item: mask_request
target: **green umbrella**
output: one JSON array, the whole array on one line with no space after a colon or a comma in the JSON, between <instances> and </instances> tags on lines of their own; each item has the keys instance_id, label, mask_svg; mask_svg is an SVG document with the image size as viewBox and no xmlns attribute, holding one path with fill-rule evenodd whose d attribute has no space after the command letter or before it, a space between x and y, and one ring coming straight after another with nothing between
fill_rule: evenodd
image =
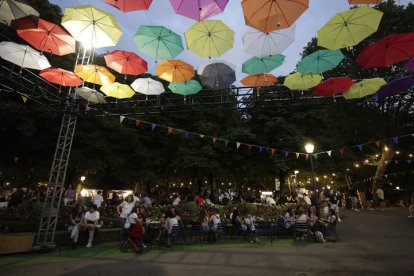
<instances>
[{"instance_id":1,"label":"green umbrella","mask_svg":"<svg viewBox=\"0 0 414 276\"><path fill-rule=\"evenodd\" d=\"M253 57L246 61L242 64L242 72L249 74L257 74L268 73L278 67L284 62L285 56L281 54L276 54L278 55L273 55L266 57Z\"/></svg>"},{"instance_id":2,"label":"green umbrella","mask_svg":"<svg viewBox=\"0 0 414 276\"><path fill-rule=\"evenodd\" d=\"M297 71L304 75L309 74L320 74L324 72L334 68L343 60L344 56L340 50L319 50L303 58L299 63L297 67Z\"/></svg>"},{"instance_id":3,"label":"green umbrella","mask_svg":"<svg viewBox=\"0 0 414 276\"><path fill-rule=\"evenodd\" d=\"M196 94L202 90L202 87L198 81L194 80L190 80L185 82L180 82L170 83L168 87L173 93L179 94L185 96Z\"/></svg>"},{"instance_id":4,"label":"green umbrella","mask_svg":"<svg viewBox=\"0 0 414 276\"><path fill-rule=\"evenodd\" d=\"M173 59L181 53L184 49L181 36L166 28L161 26L140 26L133 38L134 41L140 51L145 54L152 57L156 60Z\"/></svg>"}]
</instances>

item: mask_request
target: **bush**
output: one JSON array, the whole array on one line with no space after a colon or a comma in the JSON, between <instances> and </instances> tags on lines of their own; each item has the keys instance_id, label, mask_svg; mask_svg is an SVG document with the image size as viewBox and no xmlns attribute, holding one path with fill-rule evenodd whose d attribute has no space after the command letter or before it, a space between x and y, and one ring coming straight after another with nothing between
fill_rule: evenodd
<instances>
[{"instance_id":1,"label":"bush","mask_svg":"<svg viewBox=\"0 0 414 276\"><path fill-rule=\"evenodd\" d=\"M247 203L242 206L241 213L244 215L250 214L255 215L257 214L257 208L256 204L251 203Z\"/></svg>"},{"instance_id":2,"label":"bush","mask_svg":"<svg viewBox=\"0 0 414 276\"><path fill-rule=\"evenodd\" d=\"M184 211L188 212L194 215L195 214L199 211L199 207L197 206L195 202L185 202L183 206Z\"/></svg>"}]
</instances>

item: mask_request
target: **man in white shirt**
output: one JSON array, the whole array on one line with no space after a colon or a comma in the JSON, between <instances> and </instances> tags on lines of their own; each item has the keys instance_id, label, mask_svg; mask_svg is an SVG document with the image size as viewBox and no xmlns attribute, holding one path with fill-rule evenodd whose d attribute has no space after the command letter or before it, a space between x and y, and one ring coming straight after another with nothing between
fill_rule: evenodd
<instances>
[{"instance_id":1,"label":"man in white shirt","mask_svg":"<svg viewBox=\"0 0 414 276\"><path fill-rule=\"evenodd\" d=\"M92 205L89 205L88 210L85 214L81 223L81 226L89 231L89 235L88 242L86 246L88 248L92 247L92 243L95 231L98 227L98 224L100 216L99 212L96 210L96 206L94 204L90 204Z\"/></svg>"},{"instance_id":2,"label":"man in white shirt","mask_svg":"<svg viewBox=\"0 0 414 276\"><path fill-rule=\"evenodd\" d=\"M96 205L97 209L99 209L104 200L101 194L101 191L98 191L97 194L92 197L91 202Z\"/></svg>"},{"instance_id":3,"label":"man in white shirt","mask_svg":"<svg viewBox=\"0 0 414 276\"><path fill-rule=\"evenodd\" d=\"M181 195L177 195L172 204L174 206L175 206L179 205L181 201L180 196Z\"/></svg>"}]
</instances>

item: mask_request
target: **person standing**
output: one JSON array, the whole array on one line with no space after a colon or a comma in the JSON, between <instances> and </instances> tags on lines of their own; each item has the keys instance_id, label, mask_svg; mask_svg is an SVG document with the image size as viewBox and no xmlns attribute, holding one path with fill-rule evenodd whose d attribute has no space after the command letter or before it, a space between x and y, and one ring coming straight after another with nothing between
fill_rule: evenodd
<instances>
[{"instance_id":1,"label":"person standing","mask_svg":"<svg viewBox=\"0 0 414 276\"><path fill-rule=\"evenodd\" d=\"M127 238L127 232L124 227L126 220L128 216L131 212L134 206L133 196L130 193L121 204L117 206L117 210L119 217L120 232L120 236L121 242L126 240Z\"/></svg>"},{"instance_id":2,"label":"person standing","mask_svg":"<svg viewBox=\"0 0 414 276\"><path fill-rule=\"evenodd\" d=\"M96 205L97 209L99 209L100 208L102 203L103 203L104 199L103 199L101 191L98 191L97 194L92 197L91 202Z\"/></svg>"},{"instance_id":3,"label":"person standing","mask_svg":"<svg viewBox=\"0 0 414 276\"><path fill-rule=\"evenodd\" d=\"M358 208L358 197L357 190L355 188L352 188L349 190L349 194L351 198L351 207L352 205L351 209L355 211L361 211Z\"/></svg>"},{"instance_id":4,"label":"person standing","mask_svg":"<svg viewBox=\"0 0 414 276\"><path fill-rule=\"evenodd\" d=\"M376 195L378 199L379 205L379 209L381 210L385 207L385 203L384 192L379 186L376 191Z\"/></svg>"},{"instance_id":5,"label":"person standing","mask_svg":"<svg viewBox=\"0 0 414 276\"><path fill-rule=\"evenodd\" d=\"M64 197L64 206L67 206L69 202L70 203L73 203L75 198L75 193L73 189L72 190L72 185L69 185L67 189L65 190Z\"/></svg>"}]
</instances>

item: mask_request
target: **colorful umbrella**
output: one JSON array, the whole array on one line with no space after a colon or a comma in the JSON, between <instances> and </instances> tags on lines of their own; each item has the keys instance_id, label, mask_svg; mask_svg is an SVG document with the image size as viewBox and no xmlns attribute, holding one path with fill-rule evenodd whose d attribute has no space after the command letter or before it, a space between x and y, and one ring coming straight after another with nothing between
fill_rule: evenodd
<instances>
[{"instance_id":1,"label":"colorful umbrella","mask_svg":"<svg viewBox=\"0 0 414 276\"><path fill-rule=\"evenodd\" d=\"M173 93L179 94L185 96L196 94L202 90L202 87L198 81L194 80L188 80L190 81L182 82L170 83L168 87Z\"/></svg>"},{"instance_id":2,"label":"colorful umbrella","mask_svg":"<svg viewBox=\"0 0 414 276\"><path fill-rule=\"evenodd\" d=\"M308 8L309 4L309 0L243 0L241 4L243 11L246 24L254 28L263 32L271 32L275 30L287 28L293 24Z\"/></svg>"},{"instance_id":3,"label":"colorful umbrella","mask_svg":"<svg viewBox=\"0 0 414 276\"><path fill-rule=\"evenodd\" d=\"M336 78L331 78L317 85L313 90L315 95L320 96L332 96L343 92L348 90L354 83L355 82L351 79L347 77L338 77Z\"/></svg>"},{"instance_id":4,"label":"colorful umbrella","mask_svg":"<svg viewBox=\"0 0 414 276\"><path fill-rule=\"evenodd\" d=\"M115 79L115 76L109 71L105 67L91 64L87 64L89 65L77 65L76 64L74 73L86 82L89 82L94 84L103 85L108 85L114 83Z\"/></svg>"},{"instance_id":5,"label":"colorful umbrella","mask_svg":"<svg viewBox=\"0 0 414 276\"><path fill-rule=\"evenodd\" d=\"M219 14L223 12L229 0L196 0L198 1L190 0L169 0L172 6L176 13L195 20L198 21L203 21L212 16Z\"/></svg>"},{"instance_id":6,"label":"colorful umbrella","mask_svg":"<svg viewBox=\"0 0 414 276\"><path fill-rule=\"evenodd\" d=\"M187 45L187 48L196 54L202 57L216 57L220 56L227 51L233 47L234 39L234 33L223 21L219 20L206 20L208 21L197 22L190 27L185 33L185 37Z\"/></svg>"},{"instance_id":7,"label":"colorful umbrella","mask_svg":"<svg viewBox=\"0 0 414 276\"><path fill-rule=\"evenodd\" d=\"M62 24L76 40L81 42L86 47L92 47L97 48L115 46L119 40L123 32L113 16L112 15L90 5L85 5L81 6L77 6L65 9L62 19Z\"/></svg>"},{"instance_id":8,"label":"colorful umbrella","mask_svg":"<svg viewBox=\"0 0 414 276\"><path fill-rule=\"evenodd\" d=\"M366 68L383 67L406 60L414 56L414 32L409 33L395 34L386 37L365 47L356 60L360 65Z\"/></svg>"},{"instance_id":9,"label":"colorful umbrella","mask_svg":"<svg viewBox=\"0 0 414 276\"><path fill-rule=\"evenodd\" d=\"M38 50L42 52L46 52L61 56L75 52L75 41L69 33L58 25L31 15L18 19L12 21L12 26L16 28L17 34Z\"/></svg>"},{"instance_id":10,"label":"colorful umbrella","mask_svg":"<svg viewBox=\"0 0 414 276\"><path fill-rule=\"evenodd\" d=\"M353 5L366 4L378 4L383 1L381 0L348 0L349 4Z\"/></svg>"},{"instance_id":11,"label":"colorful umbrella","mask_svg":"<svg viewBox=\"0 0 414 276\"><path fill-rule=\"evenodd\" d=\"M343 60L344 56L340 50L319 50L309 55L304 57L300 62L297 67L297 71L304 75L309 74L320 74L324 72L334 68Z\"/></svg>"},{"instance_id":12,"label":"colorful umbrella","mask_svg":"<svg viewBox=\"0 0 414 276\"><path fill-rule=\"evenodd\" d=\"M321 82L322 78L320 75L303 75L298 72L289 75L285 78L284 85L287 87L292 90L306 90L316 86L317 85Z\"/></svg>"},{"instance_id":13,"label":"colorful umbrella","mask_svg":"<svg viewBox=\"0 0 414 276\"><path fill-rule=\"evenodd\" d=\"M82 84L82 80L72 72L59 68L49 68L42 70L39 74L39 75L48 81L59 85L62 86L78 86Z\"/></svg>"},{"instance_id":14,"label":"colorful umbrella","mask_svg":"<svg viewBox=\"0 0 414 276\"><path fill-rule=\"evenodd\" d=\"M122 51L120 50L116 50L104 56L105 61L107 66L112 69L121 74L130 75L139 75L147 71L147 62L133 52Z\"/></svg>"},{"instance_id":15,"label":"colorful umbrella","mask_svg":"<svg viewBox=\"0 0 414 276\"><path fill-rule=\"evenodd\" d=\"M251 75L247 76L241 80L241 83L246 86L251 87L259 87L270 86L274 84L278 81L277 77L271 74L254 74L256 75Z\"/></svg>"},{"instance_id":16,"label":"colorful umbrella","mask_svg":"<svg viewBox=\"0 0 414 276\"><path fill-rule=\"evenodd\" d=\"M148 96L149 95L159 95L166 91L165 90L163 85L161 82L154 80L150 78L139 78L134 81L131 85L132 88L137 92Z\"/></svg>"},{"instance_id":17,"label":"colorful umbrella","mask_svg":"<svg viewBox=\"0 0 414 276\"><path fill-rule=\"evenodd\" d=\"M26 1L20 0L0 0L0 17L1 23L5 23L4 22L8 25L10 25L12 20L21 18L26 16L29 15L39 16L39 13L25 2Z\"/></svg>"},{"instance_id":18,"label":"colorful umbrella","mask_svg":"<svg viewBox=\"0 0 414 276\"><path fill-rule=\"evenodd\" d=\"M181 36L164 27L160 26L140 26L133 38L134 41L140 51L145 54L155 59L155 60L172 59L179 55L184 49L182 41Z\"/></svg>"},{"instance_id":19,"label":"colorful umbrella","mask_svg":"<svg viewBox=\"0 0 414 276\"><path fill-rule=\"evenodd\" d=\"M351 86L351 88L344 93L343 92L343 97L346 99L355 99L362 98L366 96L371 95L377 92L380 88L386 84L386 81L382 78L372 78L370 79L365 79Z\"/></svg>"},{"instance_id":20,"label":"colorful umbrella","mask_svg":"<svg viewBox=\"0 0 414 276\"><path fill-rule=\"evenodd\" d=\"M295 41L295 24L292 27L272 32L265 33L252 29L249 30L243 35L242 40L245 51L254 56L259 57L266 57L278 54L282 52Z\"/></svg>"},{"instance_id":21,"label":"colorful umbrella","mask_svg":"<svg viewBox=\"0 0 414 276\"><path fill-rule=\"evenodd\" d=\"M374 94L372 98L375 100L380 100L384 98L393 96L398 94L411 88L414 84L414 77L412 76L409 76L405 77L393 80L379 89L377 93Z\"/></svg>"},{"instance_id":22,"label":"colorful umbrella","mask_svg":"<svg viewBox=\"0 0 414 276\"><path fill-rule=\"evenodd\" d=\"M103 94L93 89L86 87L79 87L75 89L75 95L79 96L88 101L89 102L91 102L99 104L106 103L106 102L105 98Z\"/></svg>"},{"instance_id":23,"label":"colorful umbrella","mask_svg":"<svg viewBox=\"0 0 414 276\"><path fill-rule=\"evenodd\" d=\"M156 71L159 77L160 78L170 82L183 82L189 80L195 76L195 72L193 66L187 63L180 60L165 60L156 66Z\"/></svg>"},{"instance_id":24,"label":"colorful umbrella","mask_svg":"<svg viewBox=\"0 0 414 276\"><path fill-rule=\"evenodd\" d=\"M209 63L203 66L199 67L197 72L199 76L201 82L203 86L214 90L227 89L230 85L236 81L236 77L235 73L234 66L231 65L222 61L221 62Z\"/></svg>"},{"instance_id":25,"label":"colorful umbrella","mask_svg":"<svg viewBox=\"0 0 414 276\"><path fill-rule=\"evenodd\" d=\"M328 21L322 28L318 30L318 44L316 45L332 50L354 46L358 44L366 38L377 31L380 21L384 13L367 6L363 6L358 8L348 10L337 14Z\"/></svg>"},{"instance_id":26,"label":"colorful umbrella","mask_svg":"<svg viewBox=\"0 0 414 276\"><path fill-rule=\"evenodd\" d=\"M410 71L414 72L414 57L410 59L404 66L408 71Z\"/></svg>"},{"instance_id":27,"label":"colorful umbrella","mask_svg":"<svg viewBox=\"0 0 414 276\"><path fill-rule=\"evenodd\" d=\"M128 12L143 10L148 10L153 0L105 0L103 1L114 7L125 13Z\"/></svg>"},{"instance_id":28,"label":"colorful umbrella","mask_svg":"<svg viewBox=\"0 0 414 276\"><path fill-rule=\"evenodd\" d=\"M114 83L101 86L100 90L106 95L115 98L120 99L131 98L135 93L133 89L128 85L119 83L118 82L114 82Z\"/></svg>"},{"instance_id":29,"label":"colorful umbrella","mask_svg":"<svg viewBox=\"0 0 414 276\"><path fill-rule=\"evenodd\" d=\"M29 46L7 41L2 41L0 44L0 57L3 59L22 67L27 68L38 70L42 70L50 67L50 64L45 56L40 53Z\"/></svg>"},{"instance_id":30,"label":"colorful umbrella","mask_svg":"<svg viewBox=\"0 0 414 276\"><path fill-rule=\"evenodd\" d=\"M284 61L286 56L279 54L276 55L267 57L255 57L251 58L242 64L242 72L249 74L259 74L266 73L270 72L281 65Z\"/></svg>"}]
</instances>

